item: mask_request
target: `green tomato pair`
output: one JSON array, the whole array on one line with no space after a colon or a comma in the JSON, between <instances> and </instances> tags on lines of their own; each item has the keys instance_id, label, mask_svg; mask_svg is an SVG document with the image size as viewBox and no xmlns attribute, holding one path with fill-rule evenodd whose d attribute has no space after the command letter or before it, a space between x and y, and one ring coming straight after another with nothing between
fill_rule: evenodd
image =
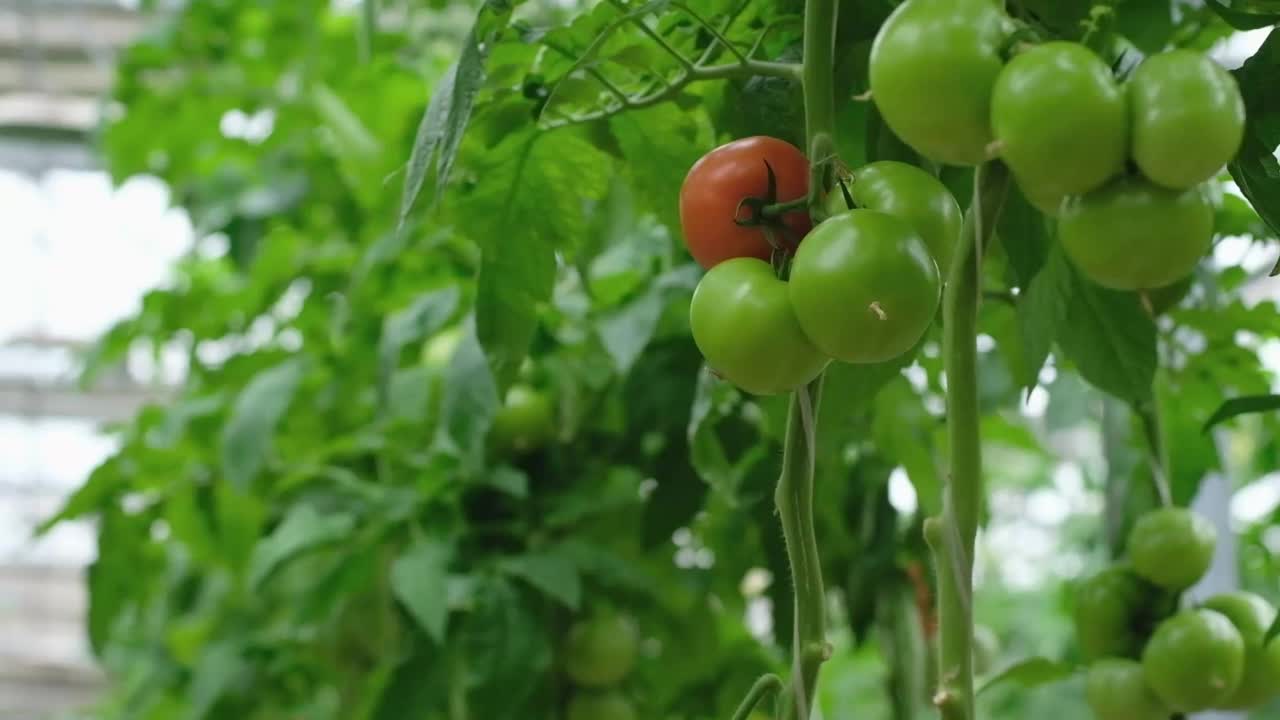
<instances>
[{"instance_id":1,"label":"green tomato pair","mask_svg":"<svg viewBox=\"0 0 1280 720\"><path fill-rule=\"evenodd\" d=\"M940 298L940 264L947 264L961 228L961 213L953 197L937 179L922 170L902 163L884 162L867 165L843 180L858 209L849 210L839 189L827 197L828 218L804 238L792 261L789 280L779 280L770 264L754 258L734 258L713 267L696 288L690 309L693 338L712 368L734 384L751 393L766 395L794 390L817 377L832 358L850 363L878 363L901 355L918 342L933 320Z\"/></svg>"}]
</instances>

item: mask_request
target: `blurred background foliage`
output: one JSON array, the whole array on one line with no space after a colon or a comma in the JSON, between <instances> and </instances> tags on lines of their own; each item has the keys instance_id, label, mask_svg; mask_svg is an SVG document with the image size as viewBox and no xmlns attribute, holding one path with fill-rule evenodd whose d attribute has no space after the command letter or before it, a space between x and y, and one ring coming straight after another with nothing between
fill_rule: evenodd
<instances>
[{"instance_id":1,"label":"blurred background foliage","mask_svg":"<svg viewBox=\"0 0 1280 720\"><path fill-rule=\"evenodd\" d=\"M484 4L407 0L338 4L317 0L201 0L157 13L153 29L123 56L100 143L113 178L157 175L191 217L199 239L165 284L101 340L86 365L86 383L136 349L183 351L187 376L170 398L117 429L121 445L50 522L89 515L99 518L98 558L89 571L91 644L113 681L98 715L108 718L559 718L573 690L560 668L565 631L576 618L617 611L634 617L643 637L641 662L624 687L643 718L726 718L758 674L785 669L791 596L772 500L785 411L783 400L747 398L707 374L688 335L687 302L699 275L680 243L674 198L687 167L718 142L753 133L797 139L803 130L797 87L763 78L682 84L665 103L621 113L597 72L630 93L679 81L680 66L653 36L687 57L723 61L728 55L690 15L731 22L722 32L743 49L764 35L759 57L796 57L799 4L785 0ZM1222 198L1214 257L1170 305L1089 285L1064 260L1044 219L1015 197L989 261L980 358L990 520L980 545L978 611L993 669L1030 655L1073 663L1069 582L1112 558L1129 517L1153 504L1151 473L1168 473L1179 502L1189 502L1210 472L1243 487L1279 466L1275 415L1245 415L1206 435L1202 425L1226 398L1272 391L1280 316L1264 281L1275 255L1275 231L1236 193ZM820 701L825 717L927 717L930 579L919 523L939 502L944 382L936 330L909 356L880 367L833 366L820 415L818 524L838 652L823 672ZM1135 0L1110 4L1024 1L1012 9L1065 37L1099 33L1118 62L1174 44L1209 49L1238 29L1271 16L1199 3ZM982 696L988 718L1086 718L1079 678L1037 688L1000 684ZM1244 585L1275 598L1275 477L1241 521L1239 568ZM837 74L842 98L863 92L870 41L892 2L845 0ZM863 101L841 102L840 155L849 164L909 155ZM549 397L555 416L549 442L514 443L489 429L512 384ZM420 124L433 93L470 122L431 137ZM965 178L944 171L963 202ZM1275 37L1262 50L1280 67Z\"/></svg>"}]
</instances>

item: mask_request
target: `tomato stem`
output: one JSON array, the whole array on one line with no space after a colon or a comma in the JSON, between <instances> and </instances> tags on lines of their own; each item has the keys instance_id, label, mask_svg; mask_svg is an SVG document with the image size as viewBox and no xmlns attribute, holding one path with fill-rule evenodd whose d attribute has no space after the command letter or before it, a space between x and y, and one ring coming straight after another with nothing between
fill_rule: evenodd
<instances>
[{"instance_id":1,"label":"tomato stem","mask_svg":"<svg viewBox=\"0 0 1280 720\"><path fill-rule=\"evenodd\" d=\"M771 674L765 674L758 679L733 715L732 720L746 720L768 693L775 692L780 693L783 689L783 683L777 675Z\"/></svg>"},{"instance_id":2,"label":"tomato stem","mask_svg":"<svg viewBox=\"0 0 1280 720\"><path fill-rule=\"evenodd\" d=\"M976 357L977 315L981 293L981 263L983 250L991 237L1009 187L1008 169L1000 162L988 162L975 169L974 198L965 220L961 238L944 293L944 359L947 382L947 425L950 451L948 479L944 491L942 516L926 521L925 536L934 554L938 580L939 630L939 686L933 699L944 720L974 720L972 572L975 542L984 490L981 472L980 427Z\"/></svg>"}]
</instances>

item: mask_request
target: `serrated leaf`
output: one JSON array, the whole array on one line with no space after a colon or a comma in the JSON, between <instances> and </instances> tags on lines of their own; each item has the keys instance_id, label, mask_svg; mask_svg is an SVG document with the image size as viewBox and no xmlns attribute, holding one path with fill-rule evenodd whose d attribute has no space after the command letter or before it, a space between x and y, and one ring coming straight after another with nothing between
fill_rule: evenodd
<instances>
[{"instance_id":1,"label":"serrated leaf","mask_svg":"<svg viewBox=\"0 0 1280 720\"><path fill-rule=\"evenodd\" d=\"M273 436L276 428L292 401L303 375L304 363L299 357L258 373L236 398L221 436L221 462L226 479L237 487L244 488L250 484L260 470L272 445Z\"/></svg>"},{"instance_id":2,"label":"serrated leaf","mask_svg":"<svg viewBox=\"0 0 1280 720\"><path fill-rule=\"evenodd\" d=\"M1017 661L986 678L980 680L975 693L979 695L998 685L1013 682L1025 689L1032 688L1064 680L1077 672L1076 665L1064 662L1056 661L1041 657L1034 657Z\"/></svg>"},{"instance_id":3,"label":"serrated leaf","mask_svg":"<svg viewBox=\"0 0 1280 720\"><path fill-rule=\"evenodd\" d=\"M299 505L294 507L274 531L258 543L254 550L250 565L249 580L252 586L260 586L283 564L300 555L345 540L355 525L355 518L347 513L336 513L322 514L310 505Z\"/></svg>"},{"instance_id":4,"label":"serrated leaf","mask_svg":"<svg viewBox=\"0 0 1280 720\"><path fill-rule=\"evenodd\" d=\"M626 161L623 166L633 185L637 202L657 217L675 238L681 233L676 193L689 169L707 148L699 146L697 115L682 110L673 104L665 104L649 109L615 116L609 120L609 127Z\"/></svg>"},{"instance_id":5,"label":"serrated leaf","mask_svg":"<svg viewBox=\"0 0 1280 720\"><path fill-rule=\"evenodd\" d=\"M610 163L606 155L570 129L543 133L533 131L511 138L490 152L477 172L483 181L458 204L462 228L481 244L482 256L476 299L476 328L499 388L504 390L514 379L536 330L538 306L550 298L556 270L556 251L572 249L581 242L587 227L585 203L600 200L607 188Z\"/></svg>"},{"instance_id":6,"label":"serrated leaf","mask_svg":"<svg viewBox=\"0 0 1280 720\"><path fill-rule=\"evenodd\" d=\"M390 572L390 582L393 593L422 629L438 644L443 645L446 635L448 612L446 585L447 581L447 568L453 554L452 548L442 541L422 540L414 544L401 553L392 564Z\"/></svg>"},{"instance_id":7,"label":"serrated leaf","mask_svg":"<svg viewBox=\"0 0 1280 720\"><path fill-rule=\"evenodd\" d=\"M549 552L524 555L508 559L502 563L502 570L524 580L545 594L557 600L573 611L578 609L581 599L581 582L577 568L568 556Z\"/></svg>"},{"instance_id":8,"label":"serrated leaf","mask_svg":"<svg viewBox=\"0 0 1280 720\"><path fill-rule=\"evenodd\" d=\"M1243 414L1270 412L1280 410L1280 395L1258 395L1232 398L1223 403L1204 424L1203 429L1205 433L1218 424Z\"/></svg>"},{"instance_id":9,"label":"serrated leaf","mask_svg":"<svg viewBox=\"0 0 1280 720\"><path fill-rule=\"evenodd\" d=\"M401 351L407 344L417 342L441 329L453 315L458 305L459 292L457 287L451 286L446 288L430 291L419 296L408 306L390 315L385 319L378 349L379 365L379 390L381 406L386 407L390 399L391 380L399 363Z\"/></svg>"}]
</instances>

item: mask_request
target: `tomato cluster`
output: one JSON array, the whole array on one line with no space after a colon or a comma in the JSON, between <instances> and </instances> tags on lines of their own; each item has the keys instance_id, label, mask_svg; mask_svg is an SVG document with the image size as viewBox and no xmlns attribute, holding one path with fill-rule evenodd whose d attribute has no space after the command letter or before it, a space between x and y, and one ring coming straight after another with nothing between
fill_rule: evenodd
<instances>
[{"instance_id":1,"label":"tomato cluster","mask_svg":"<svg viewBox=\"0 0 1280 720\"><path fill-rule=\"evenodd\" d=\"M1163 287L1189 274L1210 245L1213 223L1212 199L1207 184L1236 154L1244 136L1245 106L1232 75L1199 53L1180 49L1149 57L1122 83L1104 61L1083 45L1058 41L1023 48L1015 43L1015 23L992 0L907 0L886 20L873 44L869 70L872 96L887 124L908 144L923 155L944 164L973 165L999 156L1010 168L1024 195L1045 213L1059 217L1062 246L1079 268L1101 285L1125 291ZM1016 44L1018 53L1005 62Z\"/></svg>"},{"instance_id":2,"label":"tomato cluster","mask_svg":"<svg viewBox=\"0 0 1280 720\"><path fill-rule=\"evenodd\" d=\"M1241 591L1212 597L1199 606L1178 611L1178 595L1201 578L1210 565L1216 539L1213 526L1205 519L1181 508L1166 508L1146 514L1137 521L1127 541L1128 562L1108 568L1076 587L1074 619L1081 652L1091 662L1086 683L1086 698L1100 720L1166 720L1171 714L1216 709L1252 709L1280 695L1280 644L1264 644L1265 634L1276 616L1276 609L1261 597Z\"/></svg>"},{"instance_id":3,"label":"tomato cluster","mask_svg":"<svg viewBox=\"0 0 1280 720\"><path fill-rule=\"evenodd\" d=\"M708 271L694 293L690 314L692 337L712 368L729 381L750 393L766 395L790 391L816 378L832 359L852 363L876 363L901 355L918 342L934 318L940 298L940 269L947 267L963 221L957 203L942 183L921 169L898 162L876 162L839 177L839 188L827 193L818 212L825 220L810 230L808 209L790 210L808 198L809 165L801 152L779 139L755 137L732 142L707 154L689 171L680 195L682 230L691 253ZM775 217L759 217L770 206L783 208Z\"/></svg>"},{"instance_id":4,"label":"tomato cluster","mask_svg":"<svg viewBox=\"0 0 1280 720\"><path fill-rule=\"evenodd\" d=\"M567 720L635 720L638 716L634 706L618 686L633 669L638 655L639 637L636 627L629 617L614 615L601 615L575 623L570 629L564 647L564 671L578 688L568 704Z\"/></svg>"}]
</instances>

